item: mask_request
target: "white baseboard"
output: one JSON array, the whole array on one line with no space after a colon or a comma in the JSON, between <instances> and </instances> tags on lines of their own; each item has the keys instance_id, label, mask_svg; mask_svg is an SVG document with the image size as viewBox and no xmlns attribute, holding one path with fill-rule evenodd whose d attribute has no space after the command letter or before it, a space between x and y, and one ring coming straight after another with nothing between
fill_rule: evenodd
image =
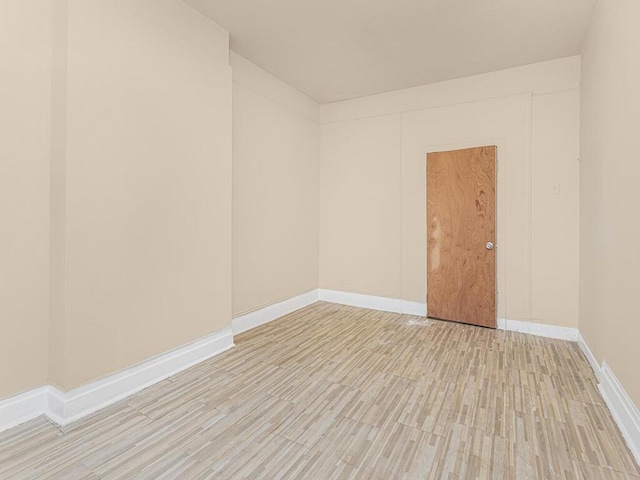
<instances>
[{"instance_id":1,"label":"white baseboard","mask_svg":"<svg viewBox=\"0 0 640 480\"><path fill-rule=\"evenodd\" d=\"M497 324L497 328L501 330L511 331L523 333L550 338L572 341L578 341L579 336L578 329L574 328L558 326L518 320L498 319Z\"/></svg>"},{"instance_id":2,"label":"white baseboard","mask_svg":"<svg viewBox=\"0 0 640 480\"><path fill-rule=\"evenodd\" d=\"M331 290L319 289L319 300L328 302L382 311L420 316L427 316L427 303L412 302L400 299ZM525 321L498 319L497 324L498 329L513 331L551 338L573 341L578 341L578 330L574 328L556 326Z\"/></svg>"},{"instance_id":3,"label":"white baseboard","mask_svg":"<svg viewBox=\"0 0 640 480\"><path fill-rule=\"evenodd\" d=\"M427 307L426 303L413 302L404 300L402 300L401 313L410 315L426 317L427 313Z\"/></svg>"},{"instance_id":4,"label":"white baseboard","mask_svg":"<svg viewBox=\"0 0 640 480\"><path fill-rule=\"evenodd\" d=\"M293 298L251 313L233 319L232 328L226 328L194 342L103 379L65 393L52 386L44 386L0 401L0 432L44 414L59 425L66 425L127 397L141 390L233 347L233 333L239 333L263 324L311 304L319 300L377 310L422 316L426 316L426 304L383 297L320 289ZM498 328L541 336L578 342L600 382L599 387L605 401L638 463L640 463L640 412L606 363L600 366L578 329L521 321L498 319Z\"/></svg>"},{"instance_id":5,"label":"white baseboard","mask_svg":"<svg viewBox=\"0 0 640 480\"><path fill-rule=\"evenodd\" d=\"M319 289L319 300L328 302L382 311L420 316L426 316L426 304L417 302L412 302L400 299L361 294L331 290Z\"/></svg>"},{"instance_id":6,"label":"white baseboard","mask_svg":"<svg viewBox=\"0 0 640 480\"><path fill-rule=\"evenodd\" d=\"M0 400L0 432L26 422L46 413L48 397L48 386L43 386L31 390L24 393Z\"/></svg>"},{"instance_id":7,"label":"white baseboard","mask_svg":"<svg viewBox=\"0 0 640 480\"><path fill-rule=\"evenodd\" d=\"M237 317L232 319L232 326L233 334L239 334L264 324L300 309L319 301L319 291L316 289L289 299L283 301Z\"/></svg>"},{"instance_id":8,"label":"white baseboard","mask_svg":"<svg viewBox=\"0 0 640 480\"><path fill-rule=\"evenodd\" d=\"M580 332L578 332L578 343L582 351L587 359L593 370L597 380L600 382L602 374L602 369L595 356L589 347L586 341Z\"/></svg>"},{"instance_id":9,"label":"white baseboard","mask_svg":"<svg viewBox=\"0 0 640 480\"><path fill-rule=\"evenodd\" d=\"M119 401L190 367L234 347L232 329L226 328L170 352L165 353L110 376L64 393L53 386L47 385L13 397L0 401L0 431L7 429L44 414L58 425L66 425Z\"/></svg>"},{"instance_id":10,"label":"white baseboard","mask_svg":"<svg viewBox=\"0 0 640 480\"><path fill-rule=\"evenodd\" d=\"M599 387L600 391L630 450L638 464L640 464L640 412L606 362L603 362L601 371L602 371Z\"/></svg>"}]
</instances>

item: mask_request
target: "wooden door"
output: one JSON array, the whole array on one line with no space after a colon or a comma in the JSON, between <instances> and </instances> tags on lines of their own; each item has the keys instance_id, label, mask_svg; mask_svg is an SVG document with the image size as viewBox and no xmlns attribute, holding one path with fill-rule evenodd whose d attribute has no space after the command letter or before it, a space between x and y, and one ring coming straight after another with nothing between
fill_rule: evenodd
<instances>
[{"instance_id":1,"label":"wooden door","mask_svg":"<svg viewBox=\"0 0 640 480\"><path fill-rule=\"evenodd\" d=\"M453 151L431 153L427 154L427 308L429 317L495 328L496 324L496 229L495 225L496 205L496 146L487 146Z\"/></svg>"}]
</instances>

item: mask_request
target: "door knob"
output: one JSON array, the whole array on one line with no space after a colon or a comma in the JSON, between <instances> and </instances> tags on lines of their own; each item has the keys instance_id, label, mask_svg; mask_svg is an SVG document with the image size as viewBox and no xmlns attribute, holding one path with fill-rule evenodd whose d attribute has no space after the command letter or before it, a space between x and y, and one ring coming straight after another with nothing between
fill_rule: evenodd
<instances>
[{"instance_id":1,"label":"door knob","mask_svg":"<svg viewBox=\"0 0 640 480\"><path fill-rule=\"evenodd\" d=\"M495 245L491 242L487 242L485 246L487 250L493 250L494 246Z\"/></svg>"}]
</instances>

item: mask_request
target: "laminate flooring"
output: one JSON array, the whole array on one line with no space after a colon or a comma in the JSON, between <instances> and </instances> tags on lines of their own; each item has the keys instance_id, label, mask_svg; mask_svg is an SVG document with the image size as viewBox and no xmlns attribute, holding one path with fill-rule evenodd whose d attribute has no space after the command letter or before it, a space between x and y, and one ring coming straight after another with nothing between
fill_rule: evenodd
<instances>
[{"instance_id":1,"label":"laminate flooring","mask_svg":"<svg viewBox=\"0 0 640 480\"><path fill-rule=\"evenodd\" d=\"M593 372L576 343L320 302L236 337L235 348L176 375L76 423L61 429L42 417L0 434L0 479L359 479L640 479L640 472L598 391Z\"/></svg>"}]
</instances>

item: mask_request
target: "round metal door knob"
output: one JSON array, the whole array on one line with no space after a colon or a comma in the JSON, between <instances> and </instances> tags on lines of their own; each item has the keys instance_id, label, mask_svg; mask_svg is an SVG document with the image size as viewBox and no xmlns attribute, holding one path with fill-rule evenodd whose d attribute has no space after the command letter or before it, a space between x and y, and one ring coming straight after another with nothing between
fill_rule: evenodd
<instances>
[{"instance_id":1,"label":"round metal door knob","mask_svg":"<svg viewBox=\"0 0 640 480\"><path fill-rule=\"evenodd\" d=\"M487 250L492 250L494 248L494 244L491 242L487 242L485 246Z\"/></svg>"}]
</instances>

